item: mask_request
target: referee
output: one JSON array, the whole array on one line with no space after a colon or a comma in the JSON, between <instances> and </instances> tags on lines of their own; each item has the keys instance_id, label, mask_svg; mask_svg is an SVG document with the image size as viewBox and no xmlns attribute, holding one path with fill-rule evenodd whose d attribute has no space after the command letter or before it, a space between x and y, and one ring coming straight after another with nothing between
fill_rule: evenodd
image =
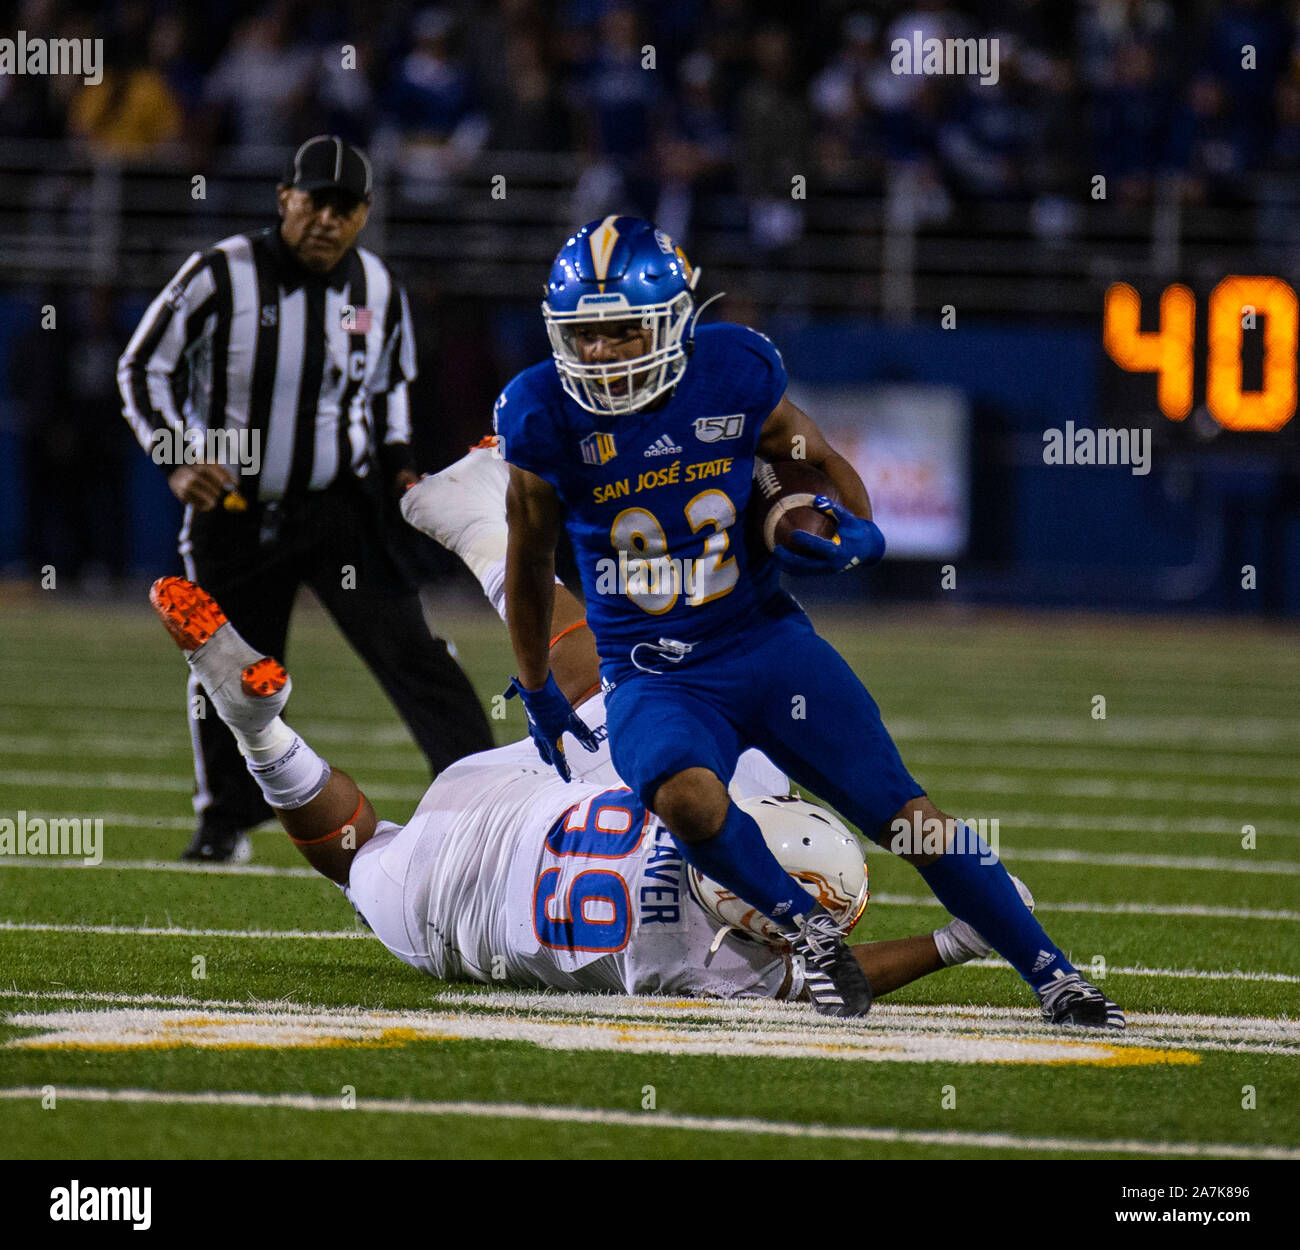
<instances>
[{"instance_id":1,"label":"referee","mask_svg":"<svg viewBox=\"0 0 1300 1250\"><path fill-rule=\"evenodd\" d=\"M414 581L397 560L391 539L400 523L393 501L415 479L407 389L416 372L414 338L406 294L376 255L352 245L367 221L373 173L364 153L335 136L316 136L299 147L278 191L279 225L233 236L190 258L149 308L118 363L124 416L186 510L178 547L188 577L210 591L251 646L284 662L290 610L300 584L309 584L395 705L436 774L456 759L494 745L491 730L467 678L424 620ZM182 859L242 863L252 851L246 830L272 816L229 734L192 678L188 702L195 764L197 829Z\"/></svg>"}]
</instances>

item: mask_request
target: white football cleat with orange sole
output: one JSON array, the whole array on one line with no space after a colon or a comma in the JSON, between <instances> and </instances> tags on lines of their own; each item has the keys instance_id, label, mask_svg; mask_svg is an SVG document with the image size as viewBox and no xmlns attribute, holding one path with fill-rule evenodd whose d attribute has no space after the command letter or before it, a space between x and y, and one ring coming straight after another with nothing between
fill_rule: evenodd
<instances>
[{"instance_id":1,"label":"white football cleat with orange sole","mask_svg":"<svg viewBox=\"0 0 1300 1250\"><path fill-rule=\"evenodd\" d=\"M158 579L150 590L150 602L164 626L185 655L189 665L208 694L220 719L237 732L257 733L266 728L282 711L292 691L292 681L279 661L263 655L249 645L235 629L214 599L197 584L176 576Z\"/></svg>"},{"instance_id":2,"label":"white football cleat with orange sole","mask_svg":"<svg viewBox=\"0 0 1300 1250\"><path fill-rule=\"evenodd\" d=\"M401 511L407 522L460 557L481 582L493 565L505 560L507 540L506 493L509 477L508 465L499 454L496 436L488 436L452 465L409 486L400 500Z\"/></svg>"}]
</instances>

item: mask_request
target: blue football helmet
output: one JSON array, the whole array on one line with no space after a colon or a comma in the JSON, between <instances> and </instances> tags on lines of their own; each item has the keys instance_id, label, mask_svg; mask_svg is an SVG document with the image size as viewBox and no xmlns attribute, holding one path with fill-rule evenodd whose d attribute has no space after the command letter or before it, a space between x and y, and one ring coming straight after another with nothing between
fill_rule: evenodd
<instances>
[{"instance_id":1,"label":"blue football helmet","mask_svg":"<svg viewBox=\"0 0 1300 1250\"><path fill-rule=\"evenodd\" d=\"M695 308L691 294L701 271L692 267L681 249L651 222L637 217L612 215L586 224L565 242L551 269L542 309L555 361L565 392L584 409L597 415L629 413L643 408L676 385L687 364L683 339ZM636 320L652 334L650 351L630 359L609 363L583 363L576 339L577 326L601 322L622 322Z\"/></svg>"}]
</instances>

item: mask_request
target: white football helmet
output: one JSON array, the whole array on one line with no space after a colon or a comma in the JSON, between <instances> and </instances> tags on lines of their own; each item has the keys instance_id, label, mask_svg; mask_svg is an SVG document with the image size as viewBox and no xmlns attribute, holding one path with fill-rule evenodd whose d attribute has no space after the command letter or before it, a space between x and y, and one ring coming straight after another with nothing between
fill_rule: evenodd
<instances>
[{"instance_id":1,"label":"white football helmet","mask_svg":"<svg viewBox=\"0 0 1300 1250\"><path fill-rule=\"evenodd\" d=\"M860 918L869 898L867 868L860 840L833 813L796 796L757 796L740 801L738 806L756 820L766 842L782 866L828 909L846 936ZM688 865L686 878L693 897L720 926L731 928L777 948L789 944L785 935L770 919L720 885Z\"/></svg>"}]
</instances>

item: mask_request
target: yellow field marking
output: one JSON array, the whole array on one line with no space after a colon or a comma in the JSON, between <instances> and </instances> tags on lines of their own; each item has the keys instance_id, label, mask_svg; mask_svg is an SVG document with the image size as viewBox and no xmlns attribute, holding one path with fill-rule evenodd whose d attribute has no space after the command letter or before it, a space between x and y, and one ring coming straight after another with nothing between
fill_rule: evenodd
<instances>
[{"instance_id":1,"label":"yellow field marking","mask_svg":"<svg viewBox=\"0 0 1300 1250\"><path fill-rule=\"evenodd\" d=\"M887 1030L854 1022L826 1022L811 1027L799 1016L757 1024L738 1024L728 1020L653 1020L548 1014L531 1016L454 1011L395 1014L377 1011L189 1011L153 1008L13 1014L7 1024L40 1032L11 1039L6 1046L16 1049L115 1051L174 1049L184 1046L223 1050L389 1047L425 1042L500 1041L530 1044L553 1050L872 1061L1121 1066L1198 1063L1198 1056L1189 1050L1125 1044L1114 1036L1029 1038L993 1025L986 1031L967 1025ZM707 1016L709 1003L676 1003Z\"/></svg>"}]
</instances>

